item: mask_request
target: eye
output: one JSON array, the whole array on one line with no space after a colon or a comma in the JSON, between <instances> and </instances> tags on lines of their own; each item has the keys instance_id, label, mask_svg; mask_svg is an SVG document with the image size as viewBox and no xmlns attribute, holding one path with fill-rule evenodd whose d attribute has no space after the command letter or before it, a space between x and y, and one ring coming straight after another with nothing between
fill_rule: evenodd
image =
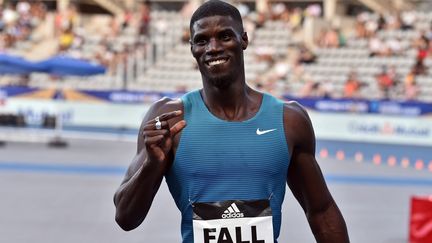
<instances>
[{"instance_id":1,"label":"eye","mask_svg":"<svg viewBox=\"0 0 432 243\"><path fill-rule=\"evenodd\" d=\"M208 42L203 38L196 38L193 43L196 45L202 46L206 44Z\"/></svg>"},{"instance_id":2,"label":"eye","mask_svg":"<svg viewBox=\"0 0 432 243\"><path fill-rule=\"evenodd\" d=\"M225 33L221 35L221 40L226 41L232 40L231 39L231 35L227 33Z\"/></svg>"}]
</instances>

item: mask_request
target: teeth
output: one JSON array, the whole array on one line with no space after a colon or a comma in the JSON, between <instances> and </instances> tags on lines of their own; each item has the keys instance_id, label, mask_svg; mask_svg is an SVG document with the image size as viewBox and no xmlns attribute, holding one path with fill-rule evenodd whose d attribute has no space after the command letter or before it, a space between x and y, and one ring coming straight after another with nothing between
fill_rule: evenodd
<instances>
[{"instance_id":1,"label":"teeth","mask_svg":"<svg viewBox=\"0 0 432 243\"><path fill-rule=\"evenodd\" d=\"M217 65L220 64L224 63L227 61L224 59L219 59L221 60L210 61L209 64L211 66Z\"/></svg>"}]
</instances>

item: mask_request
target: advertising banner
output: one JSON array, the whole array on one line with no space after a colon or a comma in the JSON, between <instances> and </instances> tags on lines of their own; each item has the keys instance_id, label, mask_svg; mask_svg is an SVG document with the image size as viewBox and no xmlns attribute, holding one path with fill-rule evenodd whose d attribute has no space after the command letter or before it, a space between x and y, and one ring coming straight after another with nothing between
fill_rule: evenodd
<instances>
[{"instance_id":1,"label":"advertising banner","mask_svg":"<svg viewBox=\"0 0 432 243\"><path fill-rule=\"evenodd\" d=\"M146 112L149 108L150 104L126 104L98 103L70 102L64 101L40 100L33 100L30 102L25 99L9 99L2 109L11 112L24 115L27 124L37 126L41 124L42 120L45 115L56 115L61 114L63 126L90 127L106 127L132 129L138 129Z\"/></svg>"},{"instance_id":2,"label":"advertising banner","mask_svg":"<svg viewBox=\"0 0 432 243\"><path fill-rule=\"evenodd\" d=\"M97 91L93 90L58 89L48 88L44 89L13 86L0 86L0 92L11 98L25 98L51 100L60 100L99 103L132 104L143 104L155 102L163 97L177 98L184 94L180 92L160 92L138 91L114 90ZM312 97L308 98L303 98L288 96L284 96L283 99L288 100L294 100L298 102L308 109L322 112L339 113L361 113L400 116L417 116L432 115L432 103L428 103L416 101L400 101L378 100L347 99L343 98L337 99L328 99Z\"/></svg>"},{"instance_id":3,"label":"advertising banner","mask_svg":"<svg viewBox=\"0 0 432 243\"><path fill-rule=\"evenodd\" d=\"M324 139L350 141L365 142L372 142L396 144L406 144L432 146L432 116L412 117L403 117L368 114L332 113L326 113L308 110L318 139Z\"/></svg>"},{"instance_id":4,"label":"advertising banner","mask_svg":"<svg viewBox=\"0 0 432 243\"><path fill-rule=\"evenodd\" d=\"M302 98L285 96L285 100L295 100L309 109L322 112L341 113L365 113L400 116L419 116L432 114L432 104L416 101L400 101L378 100L345 99L333 99L311 98Z\"/></svg>"},{"instance_id":5,"label":"advertising banner","mask_svg":"<svg viewBox=\"0 0 432 243\"><path fill-rule=\"evenodd\" d=\"M432 105L425 103L386 101L338 100L315 99L299 99L300 103L307 108L312 120L317 138L335 140L419 145L432 146ZM19 88L15 87L10 89L0 89L0 113L23 114L28 125L40 125L45 115L61 115L63 126L84 127L94 127L138 129L151 103L165 95L172 97L177 97L181 94L172 94L114 91L110 92L98 91L86 92L70 90L43 90Z\"/></svg>"}]
</instances>

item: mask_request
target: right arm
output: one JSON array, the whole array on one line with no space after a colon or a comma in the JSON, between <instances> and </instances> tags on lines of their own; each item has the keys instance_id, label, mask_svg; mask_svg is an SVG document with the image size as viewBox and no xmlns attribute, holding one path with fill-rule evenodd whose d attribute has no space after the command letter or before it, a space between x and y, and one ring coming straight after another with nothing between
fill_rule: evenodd
<instances>
[{"instance_id":1,"label":"right arm","mask_svg":"<svg viewBox=\"0 0 432 243\"><path fill-rule=\"evenodd\" d=\"M140 225L145 218L149 210L155 195L161 184L164 175L171 165L174 157L173 145L178 141L178 133L186 126L185 122L181 117L181 102L164 99L154 104L149 110L144 118L139 131L138 140L137 153L127 171L124 179L114 195L114 203L116 207L116 221L122 229L128 231L134 229ZM154 117L159 116L162 123L162 129L156 131Z\"/></svg>"}]
</instances>

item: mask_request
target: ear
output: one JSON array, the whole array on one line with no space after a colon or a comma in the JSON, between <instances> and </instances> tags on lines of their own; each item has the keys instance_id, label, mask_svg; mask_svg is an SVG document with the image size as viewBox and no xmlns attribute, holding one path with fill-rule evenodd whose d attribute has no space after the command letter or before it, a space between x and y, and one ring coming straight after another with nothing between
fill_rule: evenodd
<instances>
[{"instance_id":1,"label":"ear","mask_svg":"<svg viewBox=\"0 0 432 243\"><path fill-rule=\"evenodd\" d=\"M245 50L246 50L247 47L249 42L247 32L243 32L242 37L241 35L242 43L242 49Z\"/></svg>"}]
</instances>

